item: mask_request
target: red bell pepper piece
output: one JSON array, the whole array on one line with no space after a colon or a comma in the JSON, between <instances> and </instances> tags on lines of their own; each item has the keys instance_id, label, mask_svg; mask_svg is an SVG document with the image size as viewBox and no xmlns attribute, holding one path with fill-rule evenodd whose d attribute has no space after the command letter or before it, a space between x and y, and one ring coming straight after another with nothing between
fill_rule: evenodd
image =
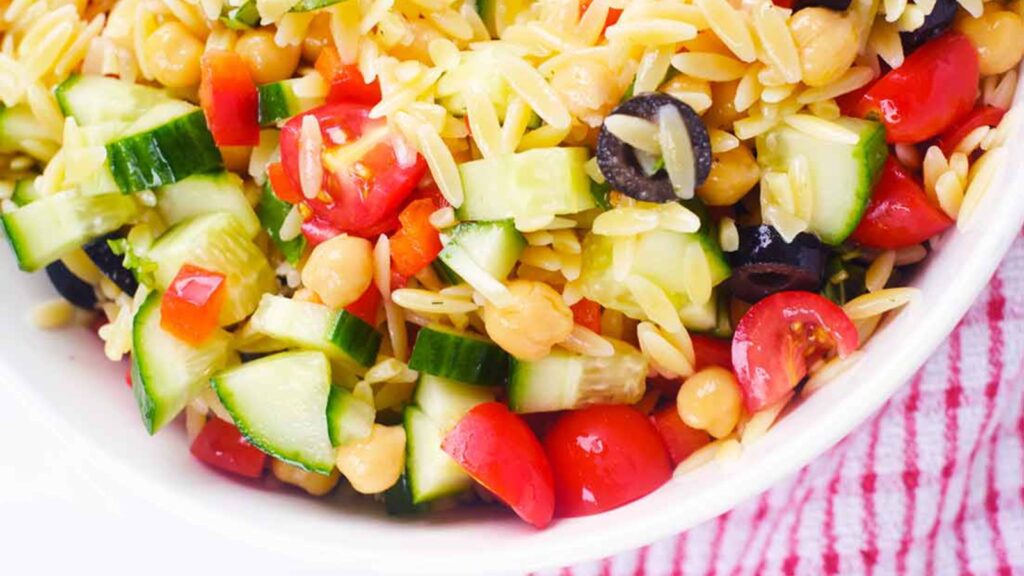
<instances>
[{"instance_id":1,"label":"red bell pepper piece","mask_svg":"<svg viewBox=\"0 0 1024 576\"><path fill-rule=\"evenodd\" d=\"M268 456L248 443L235 426L216 418L211 418L206 423L190 447L190 452L198 459L206 464L219 469L248 478L261 478Z\"/></svg>"},{"instance_id":2,"label":"red bell pepper piece","mask_svg":"<svg viewBox=\"0 0 1024 576\"><path fill-rule=\"evenodd\" d=\"M193 344L200 344L208 338L219 325L218 319L226 297L226 279L222 274L205 270L185 263L161 298L161 327L183 341Z\"/></svg>"},{"instance_id":3,"label":"red bell pepper piece","mask_svg":"<svg viewBox=\"0 0 1024 576\"><path fill-rule=\"evenodd\" d=\"M654 413L650 418L665 444L674 465L677 465L697 450L707 444L712 440L711 436L705 431L693 428L683 422L674 403Z\"/></svg>"},{"instance_id":4,"label":"red bell pepper piece","mask_svg":"<svg viewBox=\"0 0 1024 576\"><path fill-rule=\"evenodd\" d=\"M440 252L442 247L438 230L429 221L430 215L438 209L432 199L424 198L410 203L398 216L402 226L390 239L391 255L395 270L404 276L411 277L430 265Z\"/></svg>"},{"instance_id":5,"label":"red bell pepper piece","mask_svg":"<svg viewBox=\"0 0 1024 576\"><path fill-rule=\"evenodd\" d=\"M213 51L203 55L201 61L201 82L199 92L200 102L210 130L218 146L254 146L259 144L258 99L258 91L245 62L238 53L223 51Z\"/></svg>"},{"instance_id":6,"label":"red bell pepper piece","mask_svg":"<svg viewBox=\"0 0 1024 576\"><path fill-rule=\"evenodd\" d=\"M596 302L584 298L571 307L573 314L575 323L588 329L596 333L600 334L601 330L601 306Z\"/></svg>"},{"instance_id":7,"label":"red bell pepper piece","mask_svg":"<svg viewBox=\"0 0 1024 576\"><path fill-rule=\"evenodd\" d=\"M277 197L284 202L291 204L297 204L303 201L304 197L300 189L294 184L285 171L283 166L279 161L268 165L268 177L272 190Z\"/></svg>"},{"instance_id":8,"label":"red bell pepper piece","mask_svg":"<svg viewBox=\"0 0 1024 576\"><path fill-rule=\"evenodd\" d=\"M339 102L350 102L368 105L374 105L380 101L382 96L379 81L375 80L368 84L364 81L362 74L356 65L343 63L337 50L334 46L325 46L315 63L315 68L330 86L326 102L332 103Z\"/></svg>"}]
</instances>

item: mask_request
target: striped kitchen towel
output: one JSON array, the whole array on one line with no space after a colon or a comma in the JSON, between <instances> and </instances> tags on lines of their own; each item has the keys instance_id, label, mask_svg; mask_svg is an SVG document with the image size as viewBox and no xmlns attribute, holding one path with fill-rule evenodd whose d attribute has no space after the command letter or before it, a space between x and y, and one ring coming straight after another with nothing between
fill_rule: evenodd
<instances>
[{"instance_id":1,"label":"striped kitchen towel","mask_svg":"<svg viewBox=\"0 0 1024 576\"><path fill-rule=\"evenodd\" d=\"M720 517L681 534L634 551L571 568L542 572L543 576L821 574L1024 575L1024 237L1023 233L978 301L924 368L874 416L837 446L771 490Z\"/></svg>"}]
</instances>

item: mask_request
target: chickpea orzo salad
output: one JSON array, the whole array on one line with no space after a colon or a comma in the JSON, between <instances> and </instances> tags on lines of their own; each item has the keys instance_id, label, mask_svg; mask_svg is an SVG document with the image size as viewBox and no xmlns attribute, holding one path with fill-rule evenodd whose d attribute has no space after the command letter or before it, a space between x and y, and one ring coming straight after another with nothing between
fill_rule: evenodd
<instances>
[{"instance_id":1,"label":"chickpea orzo salad","mask_svg":"<svg viewBox=\"0 0 1024 576\"><path fill-rule=\"evenodd\" d=\"M614 508L651 492L677 472L735 454L767 430L787 404L847 366L884 317L915 297L901 282L946 228L969 225L972 211L1007 159L1004 147L1021 114L1010 109L1024 47L1021 0L118 0L0 0L0 168L3 229L23 271L44 269L63 298L34 311L41 327L94 321L111 361L131 354L131 384L149 434L184 415L193 455L215 468L248 477L273 476L317 496L331 492L343 476L357 492L376 495L393 515L418 514L456 502L500 500L534 526Z\"/></svg>"}]
</instances>

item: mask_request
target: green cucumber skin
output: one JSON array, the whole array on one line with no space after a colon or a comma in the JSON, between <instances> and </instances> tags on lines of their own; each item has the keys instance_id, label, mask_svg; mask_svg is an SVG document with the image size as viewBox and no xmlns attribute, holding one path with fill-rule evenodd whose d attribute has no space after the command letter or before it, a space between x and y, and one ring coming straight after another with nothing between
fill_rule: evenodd
<instances>
[{"instance_id":1,"label":"green cucumber skin","mask_svg":"<svg viewBox=\"0 0 1024 576\"><path fill-rule=\"evenodd\" d=\"M395 484L384 493L385 508L388 515L395 516L409 516L419 514L427 511L430 508L424 504L414 504L407 473L403 473Z\"/></svg>"},{"instance_id":2,"label":"green cucumber skin","mask_svg":"<svg viewBox=\"0 0 1024 576\"><path fill-rule=\"evenodd\" d=\"M36 200L40 197L34 185L34 179L28 179L17 180L11 198L17 207L22 207Z\"/></svg>"},{"instance_id":3,"label":"green cucumber skin","mask_svg":"<svg viewBox=\"0 0 1024 576\"><path fill-rule=\"evenodd\" d=\"M371 434L375 416L375 412L372 406L353 396L351 392L333 384L328 399L327 410L328 432L331 442L334 447L367 437ZM351 429L346 426L346 421L353 418L366 418L369 425L365 430L365 434L353 435Z\"/></svg>"},{"instance_id":4,"label":"green cucumber skin","mask_svg":"<svg viewBox=\"0 0 1024 576\"><path fill-rule=\"evenodd\" d=\"M466 222L454 227L450 233L451 238L444 250L439 254L438 261L453 274L455 278L459 278L459 274L452 266L451 259L453 251L461 249L479 267L498 280L503 280L511 273L527 244L524 236L516 230L511 220Z\"/></svg>"},{"instance_id":5,"label":"green cucumber skin","mask_svg":"<svg viewBox=\"0 0 1024 576\"><path fill-rule=\"evenodd\" d=\"M381 345L382 337L374 328L356 316L343 310L338 313L327 338L359 365L366 367L372 366L375 361Z\"/></svg>"},{"instance_id":6,"label":"green cucumber skin","mask_svg":"<svg viewBox=\"0 0 1024 576\"><path fill-rule=\"evenodd\" d=\"M244 30L259 27L261 20L255 0L250 0L237 9L224 12L220 19L227 27L236 30ZM293 12L306 12L316 10L337 4L345 0L300 0L289 10Z\"/></svg>"},{"instance_id":7,"label":"green cucumber skin","mask_svg":"<svg viewBox=\"0 0 1024 576\"><path fill-rule=\"evenodd\" d=\"M223 160L208 128L202 110L196 110L152 130L120 139L106 145L109 166L114 179L121 191L127 193L155 188L177 182L194 174L217 170L223 167Z\"/></svg>"},{"instance_id":8,"label":"green cucumber skin","mask_svg":"<svg viewBox=\"0 0 1024 576\"><path fill-rule=\"evenodd\" d=\"M421 505L442 498L459 494L469 489L472 485L472 479L441 448L441 435L436 424L417 407L409 406L403 412L403 422L407 436L406 451L406 462L411 500L414 505ZM442 478L434 477L434 486L424 486L422 476L426 476L419 468L424 465L430 465L447 468ZM420 436L425 433L440 437L437 443L423 442ZM420 450L429 450L425 455Z\"/></svg>"},{"instance_id":9,"label":"green cucumber skin","mask_svg":"<svg viewBox=\"0 0 1024 576\"><path fill-rule=\"evenodd\" d=\"M866 210L875 186L880 178L883 167L888 157L889 151L886 139L886 132L883 124L879 123L876 128L871 134L856 150L856 157L866 169L866 186L862 186L857 198L859 208L851 214L846 226L835 234L827 234L821 240L830 245L839 245L856 230Z\"/></svg>"},{"instance_id":10,"label":"green cucumber skin","mask_svg":"<svg viewBox=\"0 0 1024 576\"><path fill-rule=\"evenodd\" d=\"M278 122L285 120L299 113L300 107L295 96L283 82L262 85L258 87L259 97L258 120L261 127L267 128L276 126Z\"/></svg>"},{"instance_id":11,"label":"green cucumber skin","mask_svg":"<svg viewBox=\"0 0 1024 576\"><path fill-rule=\"evenodd\" d=\"M408 364L411 369L469 384L489 386L501 385L506 381L509 355L497 345L485 340L470 336L435 329L427 327L420 330Z\"/></svg>"},{"instance_id":12,"label":"green cucumber skin","mask_svg":"<svg viewBox=\"0 0 1024 576\"><path fill-rule=\"evenodd\" d=\"M274 194L268 181L264 187L260 202L256 209L259 220L274 244L285 257L290 264L295 265L302 259L307 247L307 242L305 237L301 235L294 239L287 241L282 241L280 237L280 228L291 209L292 205L282 201Z\"/></svg>"}]
</instances>

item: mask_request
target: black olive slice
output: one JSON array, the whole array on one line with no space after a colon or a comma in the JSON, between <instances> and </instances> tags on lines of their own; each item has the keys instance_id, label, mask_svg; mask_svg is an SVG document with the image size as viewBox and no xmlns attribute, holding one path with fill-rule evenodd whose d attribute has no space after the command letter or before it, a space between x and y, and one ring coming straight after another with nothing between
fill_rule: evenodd
<instances>
[{"instance_id":1,"label":"black olive slice","mask_svg":"<svg viewBox=\"0 0 1024 576\"><path fill-rule=\"evenodd\" d=\"M806 233L799 234L791 243L787 243L775 229L767 224L754 227L742 228L739 232L740 240L738 250L729 256L734 270L729 280L729 287L735 297L750 302L755 302L777 292L792 290L819 291L823 282L829 250L814 236Z\"/></svg>"},{"instance_id":2,"label":"black olive slice","mask_svg":"<svg viewBox=\"0 0 1024 576\"><path fill-rule=\"evenodd\" d=\"M133 272L123 266L123 256L115 254L108 244L108 240L114 240L124 237L115 232L97 239L85 245L83 249L87 255L100 270L126 294L134 295L138 288L138 282Z\"/></svg>"},{"instance_id":3,"label":"black olive slice","mask_svg":"<svg viewBox=\"0 0 1024 576\"><path fill-rule=\"evenodd\" d=\"M63 298L76 307L90 311L96 307L97 300L94 287L74 274L70 270L62 261L58 260L46 266L45 271L55 289Z\"/></svg>"},{"instance_id":4,"label":"black olive slice","mask_svg":"<svg viewBox=\"0 0 1024 576\"><path fill-rule=\"evenodd\" d=\"M900 36L905 54L909 54L917 48L947 31L952 25L959 6L956 0L937 0L931 13L926 16L922 25L915 30L907 32L901 32Z\"/></svg>"},{"instance_id":5,"label":"black olive slice","mask_svg":"<svg viewBox=\"0 0 1024 576\"><path fill-rule=\"evenodd\" d=\"M612 134L603 125L598 135L597 160L601 172L614 189L640 201L665 203L678 200L667 173L662 169L649 176L641 165L633 148ZM674 106L679 112L686 126L692 147L695 164L695 183L698 187L706 180L711 168L712 158L710 141L706 127L697 113L685 103L667 94L651 92L638 95L624 102L614 109L611 114L623 114L656 122L660 108L667 105Z\"/></svg>"},{"instance_id":6,"label":"black olive slice","mask_svg":"<svg viewBox=\"0 0 1024 576\"><path fill-rule=\"evenodd\" d=\"M839 12L848 10L853 0L796 0L793 4L793 11L794 13L805 8L819 7Z\"/></svg>"}]
</instances>

